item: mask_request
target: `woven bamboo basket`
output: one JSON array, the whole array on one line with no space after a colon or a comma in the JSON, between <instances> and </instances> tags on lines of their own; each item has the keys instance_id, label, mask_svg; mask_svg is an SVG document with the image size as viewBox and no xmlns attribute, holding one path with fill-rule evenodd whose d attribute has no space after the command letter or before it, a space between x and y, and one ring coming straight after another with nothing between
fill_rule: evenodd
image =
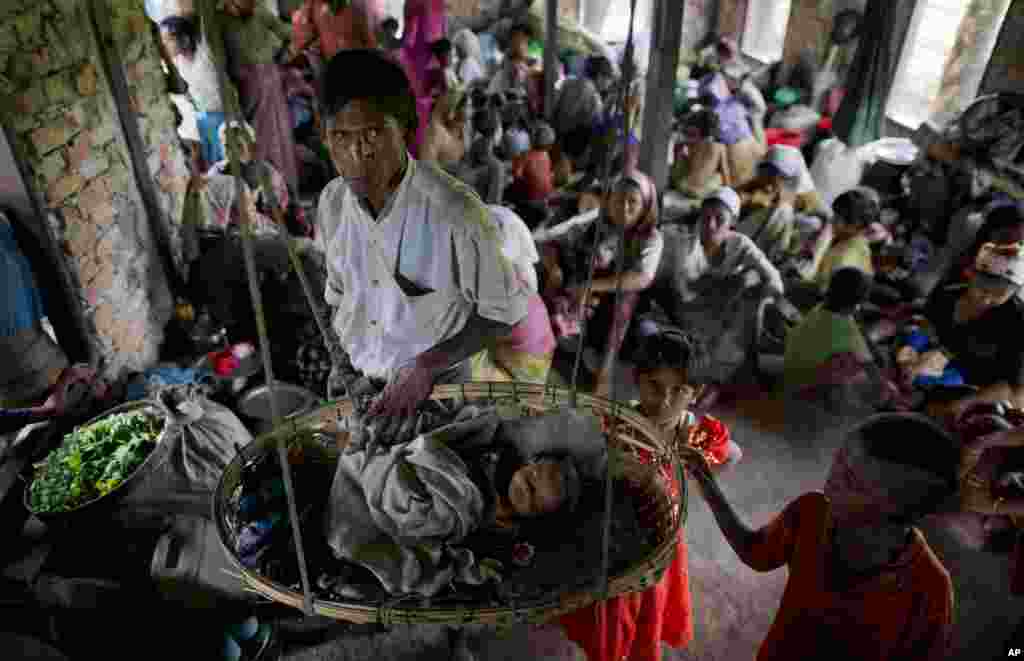
<instances>
[{"instance_id":1,"label":"woven bamboo basket","mask_svg":"<svg viewBox=\"0 0 1024 661\"><path fill-rule=\"evenodd\" d=\"M641 591L656 583L674 558L675 542L686 517L686 485L680 462L651 422L623 404L580 393L576 396L578 409L589 410L611 423L609 435L624 451L616 467L618 479L626 479L650 497L657 534L654 547L629 563L628 569L608 578L608 596ZM445 624L449 625L539 623L582 608L603 597L593 591L579 590L499 607L447 600L399 599L384 603L350 603L319 599L312 600L317 615L356 623L405 624ZM244 567L235 552L235 536L230 523L230 498L240 483L243 467L250 461L274 450L278 441L315 443L305 431L332 432L353 413L349 400L336 400L310 413L291 419L244 447L224 471L213 498L213 515L223 547L236 566L248 588L275 602L303 609L303 594ZM523 415L537 415L569 405L570 391L538 384L474 382L467 384L435 387L431 399L446 401L487 401L503 406L517 405ZM646 452L673 468L674 491L658 465L641 461L633 450ZM324 462L335 462L342 448L316 445Z\"/></svg>"}]
</instances>

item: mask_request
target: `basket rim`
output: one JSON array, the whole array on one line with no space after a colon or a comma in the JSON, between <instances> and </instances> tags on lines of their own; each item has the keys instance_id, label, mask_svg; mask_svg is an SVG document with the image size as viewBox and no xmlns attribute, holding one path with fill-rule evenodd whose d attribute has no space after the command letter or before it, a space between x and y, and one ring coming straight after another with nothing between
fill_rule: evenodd
<instances>
[{"instance_id":1,"label":"basket rim","mask_svg":"<svg viewBox=\"0 0 1024 661\"><path fill-rule=\"evenodd\" d=\"M461 606L430 606L428 600L415 595L399 597L383 604L335 601L313 597L313 610L320 615L354 622L459 624L501 621L541 621L583 607L605 597L586 589L579 589L516 605L473 607ZM622 439L636 446L657 452L667 452L675 469L679 493L671 526L660 543L629 564L628 569L609 578L607 598L635 590L634 585L643 577L664 569L674 556L676 541L686 518L687 506L687 486L679 459L656 426L627 404L585 393L577 393L577 408L608 413L640 430L651 445L632 438ZM226 512L226 476L236 471L242 462L279 441L287 440L314 423L323 423L325 412L334 412L337 419L350 415L353 409L351 401L341 398L325 402L314 410L282 421L278 427L257 437L233 458L222 474L213 495L211 511L218 534L218 541L249 587L268 599L301 609L305 606L302 592L276 582L243 566L228 539ZM554 404L548 411L571 402L572 393L568 389L549 385L508 382L477 382L436 386L429 397L435 400L469 396L497 399L511 396L517 403ZM399 605L405 601L418 601L429 605Z\"/></svg>"}]
</instances>

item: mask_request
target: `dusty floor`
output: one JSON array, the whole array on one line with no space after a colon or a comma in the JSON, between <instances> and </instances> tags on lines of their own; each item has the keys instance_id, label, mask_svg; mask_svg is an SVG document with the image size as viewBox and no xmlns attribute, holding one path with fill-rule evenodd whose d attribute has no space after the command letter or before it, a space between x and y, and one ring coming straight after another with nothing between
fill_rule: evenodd
<instances>
[{"instance_id":1,"label":"dusty floor","mask_svg":"<svg viewBox=\"0 0 1024 661\"><path fill-rule=\"evenodd\" d=\"M786 405L766 396L722 408L715 413L725 420L745 452L742 463L722 478L723 490L752 524L762 524L800 493L820 487L845 421ZM786 578L785 569L763 575L741 565L722 537L707 507L691 488L686 534L689 550L692 599L696 624L696 637L688 650L665 650L667 660L734 661L753 658L775 612ZM962 548L943 532L925 528L928 539L952 575L956 589L957 623L955 659L967 661L1007 657L1007 640L1024 613L1024 600L1011 597L1007 590L1008 560ZM286 645L285 658L297 661L388 659L450 659L447 633L435 627L396 627L387 633L337 633L329 640L313 646ZM554 625L517 628L507 632L484 632L476 641L481 661L537 659L583 660L584 654Z\"/></svg>"}]
</instances>

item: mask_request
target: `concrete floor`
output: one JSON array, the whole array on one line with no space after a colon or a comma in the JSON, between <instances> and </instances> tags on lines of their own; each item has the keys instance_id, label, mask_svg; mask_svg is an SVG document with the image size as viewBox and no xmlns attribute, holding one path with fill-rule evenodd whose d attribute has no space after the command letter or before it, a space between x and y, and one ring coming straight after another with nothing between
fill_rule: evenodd
<instances>
[{"instance_id":1,"label":"concrete floor","mask_svg":"<svg viewBox=\"0 0 1024 661\"><path fill-rule=\"evenodd\" d=\"M762 525L798 495L821 487L844 426L850 422L788 405L767 396L753 396L714 412L728 424L744 452L743 462L722 477L723 490L751 524ZM692 602L695 614L695 639L688 650L665 650L668 661L735 661L753 659L775 613L786 579L785 569L762 575L740 564L720 533L707 507L691 486L686 533L689 550ZM1007 640L1024 614L1024 599L1014 599L1008 592L1008 559L962 548L943 531L925 527L927 538L953 577L956 591L957 623L954 659L968 661L1007 657ZM285 658L297 661L375 659L451 659L447 636L436 627L397 627L388 633L339 636L328 642L306 647L285 646ZM558 625L520 627L506 632L484 632L477 642L480 661L536 659L583 660L583 653L564 637Z\"/></svg>"}]
</instances>

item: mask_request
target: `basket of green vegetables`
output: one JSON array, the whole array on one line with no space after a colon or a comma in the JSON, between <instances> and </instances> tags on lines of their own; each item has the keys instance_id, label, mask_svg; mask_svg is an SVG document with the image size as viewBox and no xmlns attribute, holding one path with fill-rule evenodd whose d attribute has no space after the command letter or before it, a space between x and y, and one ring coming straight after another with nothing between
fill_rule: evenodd
<instances>
[{"instance_id":1,"label":"basket of green vegetables","mask_svg":"<svg viewBox=\"0 0 1024 661\"><path fill-rule=\"evenodd\" d=\"M50 520L97 511L116 504L168 458L170 443L164 442L167 428L164 417L155 405L145 401L130 403L114 408L67 434L59 447L51 452L44 461L36 464L32 481L24 496L25 506L35 515L45 520Z\"/></svg>"}]
</instances>

